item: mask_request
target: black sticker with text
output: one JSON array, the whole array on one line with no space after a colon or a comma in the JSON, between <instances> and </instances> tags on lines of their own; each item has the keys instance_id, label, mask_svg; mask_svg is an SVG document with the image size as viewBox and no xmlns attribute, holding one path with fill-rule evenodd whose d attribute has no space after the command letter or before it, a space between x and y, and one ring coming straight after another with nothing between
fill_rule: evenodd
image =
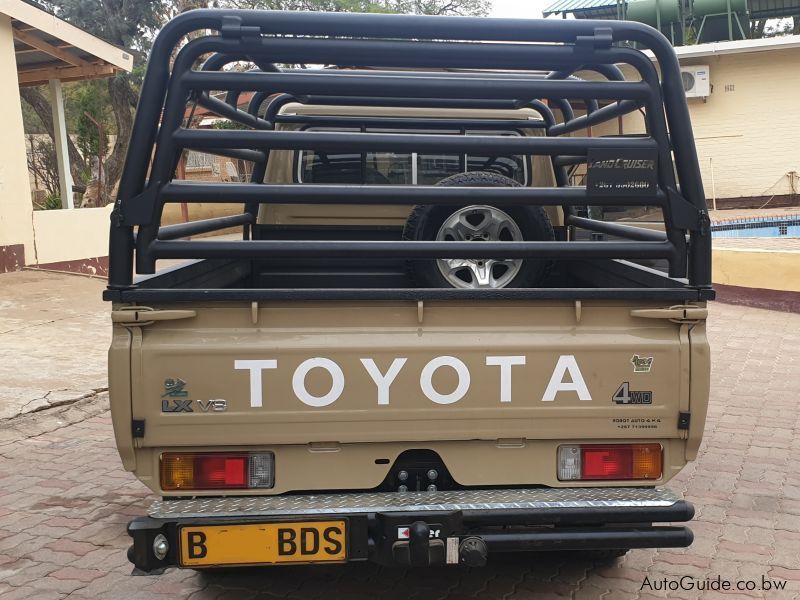
<instances>
[{"instance_id":1,"label":"black sticker with text","mask_svg":"<svg viewBox=\"0 0 800 600\"><path fill-rule=\"evenodd\" d=\"M589 150L587 154L587 170L586 187L588 196L634 196L651 195L656 193L658 184L658 173L657 168L658 154L656 149L615 149L595 148Z\"/></svg>"}]
</instances>

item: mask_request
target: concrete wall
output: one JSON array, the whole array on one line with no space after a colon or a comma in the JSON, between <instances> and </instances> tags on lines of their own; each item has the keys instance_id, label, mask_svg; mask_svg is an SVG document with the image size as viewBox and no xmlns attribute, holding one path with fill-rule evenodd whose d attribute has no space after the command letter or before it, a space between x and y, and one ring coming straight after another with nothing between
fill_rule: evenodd
<instances>
[{"instance_id":1,"label":"concrete wall","mask_svg":"<svg viewBox=\"0 0 800 600\"><path fill-rule=\"evenodd\" d=\"M800 279L797 275L800 271L800 251L778 251L751 249L714 248L713 253L713 283L748 288L800 292Z\"/></svg>"},{"instance_id":2,"label":"concrete wall","mask_svg":"<svg viewBox=\"0 0 800 600\"><path fill-rule=\"evenodd\" d=\"M20 96L16 91L17 73L10 18L0 14L0 80L6 82L6 92L0 95L0 115L3 115L3 140L0 146L0 272L13 263L10 257L12 253L20 253L23 248L26 257L33 256L32 207L27 165Z\"/></svg>"},{"instance_id":3,"label":"concrete wall","mask_svg":"<svg viewBox=\"0 0 800 600\"><path fill-rule=\"evenodd\" d=\"M35 252L28 256L28 263L40 265L91 258L104 257L108 255L108 237L112 205L99 208L67 209L57 210L39 210L33 212L33 227L35 239Z\"/></svg>"}]
</instances>

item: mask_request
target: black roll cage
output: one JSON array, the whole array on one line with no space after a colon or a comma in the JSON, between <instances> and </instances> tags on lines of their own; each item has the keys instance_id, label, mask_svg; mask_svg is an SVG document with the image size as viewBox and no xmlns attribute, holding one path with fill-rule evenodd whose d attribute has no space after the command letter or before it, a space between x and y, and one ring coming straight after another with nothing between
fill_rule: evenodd
<instances>
[{"instance_id":1,"label":"black roll cage","mask_svg":"<svg viewBox=\"0 0 800 600\"><path fill-rule=\"evenodd\" d=\"M696 290L700 298L711 296L711 233L686 101L675 51L660 32L640 23L581 20L531 20L204 9L183 13L164 26L153 45L112 218L109 259L109 290L135 289L132 273L154 274L156 260L169 258L264 259L279 257L357 259L463 257L544 257L560 260L597 259L667 259L670 277ZM465 202L562 206L567 228L609 234L624 241L495 242L488 243L363 240L250 240L260 204L461 204ZM270 150L366 151L482 153L550 155L557 187L478 188L378 185L288 185L263 183ZM431 128L444 118L288 115L280 112L288 103L358 106L533 109L542 120L457 119L453 123L469 129L539 128L544 136L451 135L277 130L278 124L407 128ZM585 187L569 186L567 167L585 162L593 149L657 152L658 182L656 193L614 197L592 195ZM199 183L172 180L183 150L195 150L254 162L251 182L231 184ZM575 216L574 206L659 206L664 213L665 233ZM194 202L243 204L243 214L160 227L165 203ZM636 111L643 111L647 133L639 136L590 137L569 135ZM249 129L239 130L203 130L184 127L186 109L193 103ZM242 225L244 239L209 242L180 238ZM317 69L278 68L276 64L336 64L344 67ZM238 60L251 62L258 68L244 72L222 69ZM641 79L626 81L619 64L631 66ZM253 93L246 111L237 106L242 92ZM470 293L468 297L490 297L503 292L489 289ZM601 80L581 80L573 74L592 70ZM660 68L660 77L652 61L642 50L650 50ZM576 102L585 107L585 115L575 117ZM185 43L187 34L204 34ZM210 93L224 91L224 100Z\"/></svg>"}]
</instances>

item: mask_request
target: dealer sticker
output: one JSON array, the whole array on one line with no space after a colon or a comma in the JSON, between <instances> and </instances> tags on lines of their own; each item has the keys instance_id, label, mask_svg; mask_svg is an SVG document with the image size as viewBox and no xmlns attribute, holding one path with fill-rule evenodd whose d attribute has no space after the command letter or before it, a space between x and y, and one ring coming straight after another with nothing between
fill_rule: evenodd
<instances>
[{"instance_id":1,"label":"dealer sticker","mask_svg":"<svg viewBox=\"0 0 800 600\"><path fill-rule=\"evenodd\" d=\"M655 194L658 188L658 152L655 148L629 149L593 148L588 151L586 187L588 196L647 196Z\"/></svg>"}]
</instances>

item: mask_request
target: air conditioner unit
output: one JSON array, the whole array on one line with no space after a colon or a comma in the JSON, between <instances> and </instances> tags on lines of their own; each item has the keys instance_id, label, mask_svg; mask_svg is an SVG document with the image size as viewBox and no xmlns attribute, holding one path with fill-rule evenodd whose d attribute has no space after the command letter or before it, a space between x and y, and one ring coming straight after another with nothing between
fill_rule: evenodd
<instances>
[{"instance_id":1,"label":"air conditioner unit","mask_svg":"<svg viewBox=\"0 0 800 600\"><path fill-rule=\"evenodd\" d=\"M707 97L711 94L710 77L710 70L708 65L697 65L693 66L681 67L681 76L685 93L687 98L696 97Z\"/></svg>"}]
</instances>

